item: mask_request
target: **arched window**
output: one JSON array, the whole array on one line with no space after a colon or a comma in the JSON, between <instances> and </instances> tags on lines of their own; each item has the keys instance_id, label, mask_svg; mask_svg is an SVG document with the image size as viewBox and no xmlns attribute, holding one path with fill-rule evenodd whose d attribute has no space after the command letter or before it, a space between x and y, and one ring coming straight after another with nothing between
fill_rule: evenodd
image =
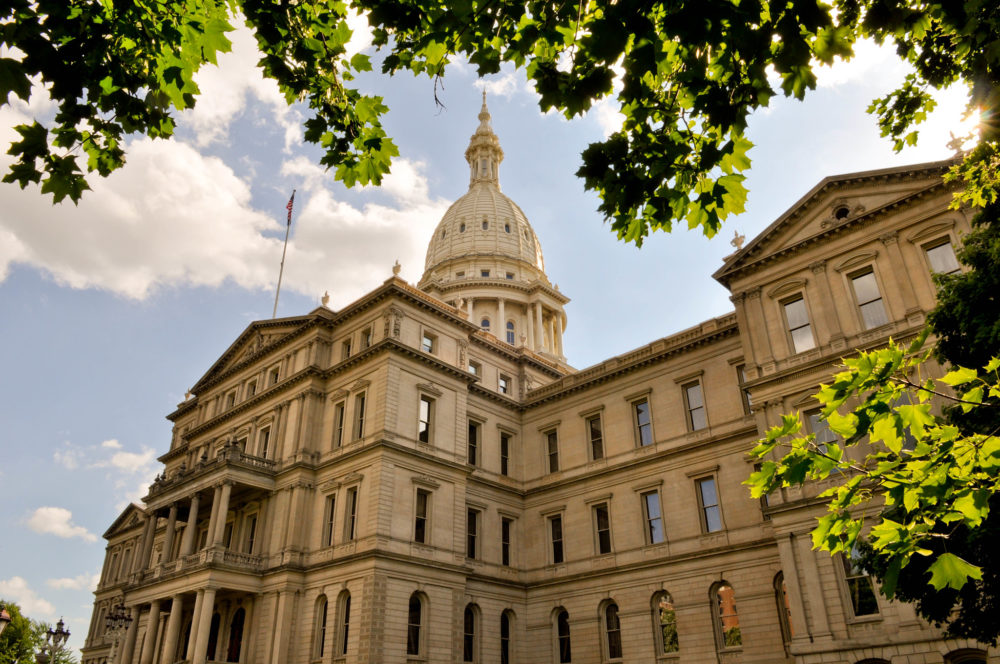
<instances>
[{"instance_id":1,"label":"arched window","mask_svg":"<svg viewBox=\"0 0 1000 664\"><path fill-rule=\"evenodd\" d=\"M462 223L460 223L459 231L460 233L464 233L466 229L466 225L463 221Z\"/></svg>"},{"instance_id":2,"label":"arched window","mask_svg":"<svg viewBox=\"0 0 1000 664\"><path fill-rule=\"evenodd\" d=\"M315 609L315 620L314 633L313 658L322 658L324 654L325 649L328 609L328 603L326 595L320 595L317 599Z\"/></svg>"},{"instance_id":3,"label":"arched window","mask_svg":"<svg viewBox=\"0 0 1000 664\"><path fill-rule=\"evenodd\" d=\"M508 320L506 324L506 340L508 344L515 345L515 324L512 320Z\"/></svg>"},{"instance_id":4,"label":"arched window","mask_svg":"<svg viewBox=\"0 0 1000 664\"><path fill-rule=\"evenodd\" d=\"M714 586L711 594L715 605L715 625L717 645L719 649L742 647L742 639L736 607L734 590L726 581Z\"/></svg>"},{"instance_id":5,"label":"arched window","mask_svg":"<svg viewBox=\"0 0 1000 664\"><path fill-rule=\"evenodd\" d=\"M423 600L421 594L416 592L411 595L409 602L408 615L407 648L407 655L414 655L419 656L422 652L424 645L422 637L423 615Z\"/></svg>"},{"instance_id":6,"label":"arched window","mask_svg":"<svg viewBox=\"0 0 1000 664\"><path fill-rule=\"evenodd\" d=\"M555 613L558 659L559 664L566 664L571 662L571 647L569 617L568 613L565 609L559 608Z\"/></svg>"},{"instance_id":7,"label":"arched window","mask_svg":"<svg viewBox=\"0 0 1000 664\"><path fill-rule=\"evenodd\" d=\"M617 660L622 658L621 628L618 607L616 603L612 602L608 602L603 607L602 613L606 639L605 640L606 652L608 660Z\"/></svg>"},{"instance_id":8,"label":"arched window","mask_svg":"<svg viewBox=\"0 0 1000 664\"><path fill-rule=\"evenodd\" d=\"M338 633L337 637L338 643L337 652L342 656L347 654L349 638L350 615L351 605L351 596L349 591L345 591L341 592L338 598Z\"/></svg>"},{"instance_id":9,"label":"arched window","mask_svg":"<svg viewBox=\"0 0 1000 664\"><path fill-rule=\"evenodd\" d=\"M509 223L505 223L504 228L504 229L506 233L510 233L511 231L511 227Z\"/></svg>"},{"instance_id":10,"label":"arched window","mask_svg":"<svg viewBox=\"0 0 1000 664\"><path fill-rule=\"evenodd\" d=\"M776 604L778 613L782 639L785 648L786 656L789 654L789 646L793 635L790 617L790 606L786 586L784 581L783 572L779 572L775 577L773 582Z\"/></svg>"},{"instance_id":11,"label":"arched window","mask_svg":"<svg viewBox=\"0 0 1000 664\"><path fill-rule=\"evenodd\" d=\"M663 655L678 652L679 648L679 641L676 623L676 615L672 598L669 592L664 591L654 595L652 604L654 628L657 655Z\"/></svg>"},{"instance_id":12,"label":"arched window","mask_svg":"<svg viewBox=\"0 0 1000 664\"><path fill-rule=\"evenodd\" d=\"M217 612L213 614L210 624L210 629L208 643L206 649L206 659L211 661L216 659L221 619L221 615Z\"/></svg>"},{"instance_id":13,"label":"arched window","mask_svg":"<svg viewBox=\"0 0 1000 664\"><path fill-rule=\"evenodd\" d=\"M485 317L481 319L481 329L485 332L490 332L490 321L489 319Z\"/></svg>"},{"instance_id":14,"label":"arched window","mask_svg":"<svg viewBox=\"0 0 1000 664\"><path fill-rule=\"evenodd\" d=\"M511 664L512 639L513 611L506 610L501 613L500 620L500 647L501 655L500 664Z\"/></svg>"},{"instance_id":15,"label":"arched window","mask_svg":"<svg viewBox=\"0 0 1000 664\"><path fill-rule=\"evenodd\" d=\"M229 639L227 651L227 662L239 662L240 658L246 611L241 606L234 614L231 622L229 634Z\"/></svg>"},{"instance_id":16,"label":"arched window","mask_svg":"<svg viewBox=\"0 0 1000 664\"><path fill-rule=\"evenodd\" d=\"M953 651L946 656L945 659L946 664L986 664L987 660L987 652L982 650L969 648Z\"/></svg>"},{"instance_id":17,"label":"arched window","mask_svg":"<svg viewBox=\"0 0 1000 664\"><path fill-rule=\"evenodd\" d=\"M478 661L478 607L474 604L469 604L465 607L463 619L463 662L473 663Z\"/></svg>"}]
</instances>

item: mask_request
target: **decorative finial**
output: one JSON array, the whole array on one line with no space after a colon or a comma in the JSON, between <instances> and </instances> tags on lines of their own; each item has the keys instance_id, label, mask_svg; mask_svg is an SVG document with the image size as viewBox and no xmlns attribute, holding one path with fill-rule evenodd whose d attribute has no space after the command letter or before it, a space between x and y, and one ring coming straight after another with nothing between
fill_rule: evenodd
<instances>
[{"instance_id":1,"label":"decorative finial","mask_svg":"<svg viewBox=\"0 0 1000 664\"><path fill-rule=\"evenodd\" d=\"M328 307L328 304L330 300L330 296L328 292L326 290L321 298L321 302L323 307Z\"/></svg>"},{"instance_id":2,"label":"decorative finial","mask_svg":"<svg viewBox=\"0 0 1000 664\"><path fill-rule=\"evenodd\" d=\"M731 245L735 247L737 251L741 250L745 241L745 235L741 235L734 228L734 236L730 243Z\"/></svg>"},{"instance_id":3,"label":"decorative finial","mask_svg":"<svg viewBox=\"0 0 1000 664\"><path fill-rule=\"evenodd\" d=\"M185 393L185 401L189 400L191 398L192 394L191 390L189 388Z\"/></svg>"},{"instance_id":4,"label":"decorative finial","mask_svg":"<svg viewBox=\"0 0 1000 664\"><path fill-rule=\"evenodd\" d=\"M398 276L400 273L401 269L401 265L397 259L392 267L392 272L394 276Z\"/></svg>"},{"instance_id":5,"label":"decorative finial","mask_svg":"<svg viewBox=\"0 0 1000 664\"><path fill-rule=\"evenodd\" d=\"M946 143L946 147L954 152L956 156L961 156L963 153L963 146L965 142L966 138L956 137L953 132L949 132L951 140Z\"/></svg>"}]
</instances>

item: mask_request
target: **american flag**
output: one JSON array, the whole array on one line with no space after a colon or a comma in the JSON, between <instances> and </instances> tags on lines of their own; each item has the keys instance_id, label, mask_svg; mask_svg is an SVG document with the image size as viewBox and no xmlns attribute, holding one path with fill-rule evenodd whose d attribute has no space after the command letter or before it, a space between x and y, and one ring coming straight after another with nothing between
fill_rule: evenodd
<instances>
[{"instance_id":1,"label":"american flag","mask_svg":"<svg viewBox=\"0 0 1000 664\"><path fill-rule=\"evenodd\" d=\"M292 214L294 201L295 191L294 189L293 192L286 206L287 212L288 212L287 217L287 225L290 226L292 221Z\"/></svg>"}]
</instances>

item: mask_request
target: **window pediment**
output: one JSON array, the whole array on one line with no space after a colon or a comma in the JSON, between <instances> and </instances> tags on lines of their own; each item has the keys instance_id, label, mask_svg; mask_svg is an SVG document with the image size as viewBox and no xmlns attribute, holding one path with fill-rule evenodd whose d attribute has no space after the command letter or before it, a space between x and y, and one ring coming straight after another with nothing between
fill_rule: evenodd
<instances>
[{"instance_id":1,"label":"window pediment","mask_svg":"<svg viewBox=\"0 0 1000 664\"><path fill-rule=\"evenodd\" d=\"M806 285L808 280L804 278L796 278L785 281L766 292L770 298L775 299L783 296L803 289Z\"/></svg>"},{"instance_id":2,"label":"window pediment","mask_svg":"<svg viewBox=\"0 0 1000 664\"><path fill-rule=\"evenodd\" d=\"M866 265L871 263L877 258L878 252L874 250L857 253L842 261L835 266L836 272L842 272Z\"/></svg>"}]
</instances>

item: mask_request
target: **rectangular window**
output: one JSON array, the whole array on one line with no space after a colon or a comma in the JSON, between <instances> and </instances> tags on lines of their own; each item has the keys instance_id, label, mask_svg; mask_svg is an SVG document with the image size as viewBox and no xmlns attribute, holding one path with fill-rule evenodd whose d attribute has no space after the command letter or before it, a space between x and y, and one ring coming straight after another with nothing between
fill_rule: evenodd
<instances>
[{"instance_id":1,"label":"rectangular window","mask_svg":"<svg viewBox=\"0 0 1000 664\"><path fill-rule=\"evenodd\" d=\"M950 242L945 242L925 249L932 272L942 274L952 274L960 271L960 267Z\"/></svg>"},{"instance_id":2,"label":"rectangular window","mask_svg":"<svg viewBox=\"0 0 1000 664\"><path fill-rule=\"evenodd\" d=\"M351 355L352 348L352 344L350 338L342 343L342 350L341 357L342 361L348 359Z\"/></svg>"},{"instance_id":3,"label":"rectangular window","mask_svg":"<svg viewBox=\"0 0 1000 664\"><path fill-rule=\"evenodd\" d=\"M416 496L415 521L414 528L414 541L423 544L427 543L427 527L430 492L418 488Z\"/></svg>"},{"instance_id":4,"label":"rectangular window","mask_svg":"<svg viewBox=\"0 0 1000 664\"><path fill-rule=\"evenodd\" d=\"M270 427L263 427L258 434L258 456L262 458L268 458L269 444L271 429Z\"/></svg>"},{"instance_id":5,"label":"rectangular window","mask_svg":"<svg viewBox=\"0 0 1000 664\"><path fill-rule=\"evenodd\" d=\"M552 560L553 564L558 564L564 561L563 543L562 522L561 516L553 516L549 518L549 524L551 537L552 551Z\"/></svg>"},{"instance_id":6,"label":"rectangular window","mask_svg":"<svg viewBox=\"0 0 1000 664\"><path fill-rule=\"evenodd\" d=\"M346 402L342 401L335 405L334 409L333 430L333 447L336 448L341 446L343 442L343 435L345 419Z\"/></svg>"},{"instance_id":7,"label":"rectangular window","mask_svg":"<svg viewBox=\"0 0 1000 664\"><path fill-rule=\"evenodd\" d=\"M511 559L511 531L513 520L505 517L501 519L501 564L509 567Z\"/></svg>"},{"instance_id":8,"label":"rectangular window","mask_svg":"<svg viewBox=\"0 0 1000 664\"><path fill-rule=\"evenodd\" d=\"M888 318L873 270L853 277L851 280L857 304L860 310L863 324L865 329L872 329L887 324Z\"/></svg>"},{"instance_id":9,"label":"rectangular window","mask_svg":"<svg viewBox=\"0 0 1000 664\"><path fill-rule=\"evenodd\" d=\"M457 272L456 273L456 278L465 278L465 271L459 271Z\"/></svg>"},{"instance_id":10,"label":"rectangular window","mask_svg":"<svg viewBox=\"0 0 1000 664\"><path fill-rule=\"evenodd\" d=\"M480 511L470 508L467 511L467 548L466 553L468 558L475 559L478 557L478 536Z\"/></svg>"},{"instance_id":11,"label":"rectangular window","mask_svg":"<svg viewBox=\"0 0 1000 664\"><path fill-rule=\"evenodd\" d=\"M482 366L478 362L470 361L468 369L471 374L478 376L482 376Z\"/></svg>"},{"instance_id":12,"label":"rectangular window","mask_svg":"<svg viewBox=\"0 0 1000 664\"><path fill-rule=\"evenodd\" d=\"M738 365L736 368L739 387L741 394L743 408L745 415L750 415L752 412L752 399L749 391L745 386L747 381L745 371L745 365Z\"/></svg>"},{"instance_id":13,"label":"rectangular window","mask_svg":"<svg viewBox=\"0 0 1000 664\"><path fill-rule=\"evenodd\" d=\"M345 514L345 540L350 541L354 540L356 536L357 502L358 502L358 489L355 487L347 490L347 508Z\"/></svg>"},{"instance_id":14,"label":"rectangular window","mask_svg":"<svg viewBox=\"0 0 1000 664\"><path fill-rule=\"evenodd\" d=\"M662 543L665 539L663 524L661 514L660 503L658 491L650 491L641 495L646 526L647 543L651 544Z\"/></svg>"},{"instance_id":15,"label":"rectangular window","mask_svg":"<svg viewBox=\"0 0 1000 664\"><path fill-rule=\"evenodd\" d=\"M511 435L502 431L500 434L500 474L505 476L509 475L509 467L510 451Z\"/></svg>"},{"instance_id":16,"label":"rectangular window","mask_svg":"<svg viewBox=\"0 0 1000 664\"><path fill-rule=\"evenodd\" d=\"M500 374L498 382L499 392L506 395L510 393L510 384L511 378L505 375Z\"/></svg>"},{"instance_id":17,"label":"rectangular window","mask_svg":"<svg viewBox=\"0 0 1000 664\"><path fill-rule=\"evenodd\" d=\"M652 444L653 440L651 426L650 408L648 399L643 399L633 403L634 423L636 430L636 437L637 443L641 446L647 446Z\"/></svg>"},{"instance_id":18,"label":"rectangular window","mask_svg":"<svg viewBox=\"0 0 1000 664\"><path fill-rule=\"evenodd\" d=\"M824 455L827 451L827 445L836 441L836 436L829 427L827 421L822 418L820 409L806 412L808 428L809 432L815 434L815 442L820 453Z\"/></svg>"},{"instance_id":19,"label":"rectangular window","mask_svg":"<svg viewBox=\"0 0 1000 664\"><path fill-rule=\"evenodd\" d=\"M234 407L236 400L237 393L235 389L226 394L226 408L230 408Z\"/></svg>"},{"instance_id":20,"label":"rectangular window","mask_svg":"<svg viewBox=\"0 0 1000 664\"><path fill-rule=\"evenodd\" d=\"M490 270L481 270L481 277L486 278L490 277Z\"/></svg>"},{"instance_id":21,"label":"rectangular window","mask_svg":"<svg viewBox=\"0 0 1000 664\"><path fill-rule=\"evenodd\" d=\"M365 414L366 394L362 392L355 397L354 404L354 440L360 439L364 436Z\"/></svg>"},{"instance_id":22,"label":"rectangular window","mask_svg":"<svg viewBox=\"0 0 1000 664\"><path fill-rule=\"evenodd\" d=\"M855 561L860 556L855 549L850 556L842 554L844 576L853 613L855 617L871 615L877 615L879 611L878 602L870 579L866 572L857 565Z\"/></svg>"},{"instance_id":23,"label":"rectangular window","mask_svg":"<svg viewBox=\"0 0 1000 664\"><path fill-rule=\"evenodd\" d=\"M722 530L721 513L717 495L715 477L710 477L698 480L697 484L699 503L702 515L702 525L704 532L709 533Z\"/></svg>"},{"instance_id":24,"label":"rectangular window","mask_svg":"<svg viewBox=\"0 0 1000 664\"><path fill-rule=\"evenodd\" d=\"M373 331L371 327L369 327L364 329L361 333L361 348L365 349L369 348L372 344L373 336Z\"/></svg>"},{"instance_id":25,"label":"rectangular window","mask_svg":"<svg viewBox=\"0 0 1000 664\"><path fill-rule=\"evenodd\" d=\"M257 523L257 515L251 515L248 519L243 551L248 554L252 554L253 552L256 535Z\"/></svg>"},{"instance_id":26,"label":"rectangular window","mask_svg":"<svg viewBox=\"0 0 1000 664\"><path fill-rule=\"evenodd\" d=\"M246 451L248 439L245 436L237 439L236 444L240 451L245 453Z\"/></svg>"},{"instance_id":27,"label":"rectangular window","mask_svg":"<svg viewBox=\"0 0 1000 664\"><path fill-rule=\"evenodd\" d=\"M507 280L513 280L515 275L514 274L513 272L506 272L506 276L505 274Z\"/></svg>"},{"instance_id":28,"label":"rectangular window","mask_svg":"<svg viewBox=\"0 0 1000 664\"><path fill-rule=\"evenodd\" d=\"M279 367L273 367L269 373L269 381L270 385L275 385L279 381L280 373Z\"/></svg>"},{"instance_id":29,"label":"rectangular window","mask_svg":"<svg viewBox=\"0 0 1000 664\"><path fill-rule=\"evenodd\" d=\"M552 430L546 433L549 472L557 472L559 468L558 436L556 430Z\"/></svg>"},{"instance_id":30,"label":"rectangular window","mask_svg":"<svg viewBox=\"0 0 1000 664\"><path fill-rule=\"evenodd\" d=\"M596 415L586 419L591 455L592 460L604 459L603 437L602 424L600 415Z\"/></svg>"},{"instance_id":31,"label":"rectangular window","mask_svg":"<svg viewBox=\"0 0 1000 664\"><path fill-rule=\"evenodd\" d=\"M609 510L606 502L593 506L594 521L596 537L597 551L598 554L606 554L611 552L611 540Z\"/></svg>"},{"instance_id":32,"label":"rectangular window","mask_svg":"<svg viewBox=\"0 0 1000 664\"><path fill-rule=\"evenodd\" d=\"M696 431L707 427L707 420L703 396L702 387L700 382L693 382L682 387L684 393L685 405L687 413L687 422L690 431Z\"/></svg>"},{"instance_id":33,"label":"rectangular window","mask_svg":"<svg viewBox=\"0 0 1000 664\"><path fill-rule=\"evenodd\" d=\"M247 398L249 398L256 395L257 389L257 383L256 379L249 381L246 385L246 392Z\"/></svg>"},{"instance_id":34,"label":"rectangular window","mask_svg":"<svg viewBox=\"0 0 1000 664\"><path fill-rule=\"evenodd\" d=\"M477 465L480 440L480 432L481 428L479 423L470 420L468 427L467 463L471 465Z\"/></svg>"},{"instance_id":35,"label":"rectangular window","mask_svg":"<svg viewBox=\"0 0 1000 664\"><path fill-rule=\"evenodd\" d=\"M234 527L234 521L230 521L226 523L224 530L223 541L222 543L224 548L230 549L232 542Z\"/></svg>"},{"instance_id":36,"label":"rectangular window","mask_svg":"<svg viewBox=\"0 0 1000 664\"><path fill-rule=\"evenodd\" d=\"M429 353L434 353L435 349L435 345L436 338L432 335L430 333L424 332L421 343L421 348L424 352Z\"/></svg>"},{"instance_id":37,"label":"rectangular window","mask_svg":"<svg viewBox=\"0 0 1000 664\"><path fill-rule=\"evenodd\" d=\"M335 496L329 495L325 500L324 523L322 546L332 546L334 542L333 538L334 534L335 504Z\"/></svg>"},{"instance_id":38,"label":"rectangular window","mask_svg":"<svg viewBox=\"0 0 1000 664\"><path fill-rule=\"evenodd\" d=\"M421 396L419 404L418 441L424 443L430 443L434 400L425 396Z\"/></svg>"},{"instance_id":39,"label":"rectangular window","mask_svg":"<svg viewBox=\"0 0 1000 664\"><path fill-rule=\"evenodd\" d=\"M815 348L815 344L804 300L801 296L783 304L786 321L794 353L800 353Z\"/></svg>"}]
</instances>

